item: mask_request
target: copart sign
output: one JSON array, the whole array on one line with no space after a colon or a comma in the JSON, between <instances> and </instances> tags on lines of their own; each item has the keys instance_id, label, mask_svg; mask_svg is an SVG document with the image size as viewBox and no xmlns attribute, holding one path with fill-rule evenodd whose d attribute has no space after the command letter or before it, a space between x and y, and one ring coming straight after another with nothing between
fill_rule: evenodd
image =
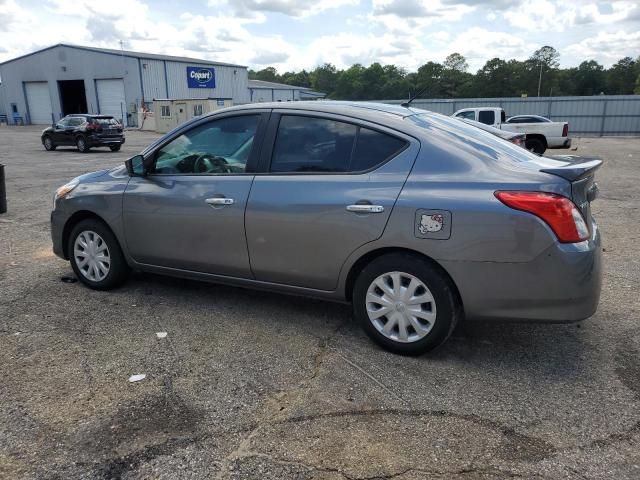
<instances>
[{"instance_id":1,"label":"copart sign","mask_svg":"<svg viewBox=\"0 0 640 480\"><path fill-rule=\"evenodd\" d=\"M195 67L187 66L187 80L189 88L215 88L215 72L213 68Z\"/></svg>"}]
</instances>

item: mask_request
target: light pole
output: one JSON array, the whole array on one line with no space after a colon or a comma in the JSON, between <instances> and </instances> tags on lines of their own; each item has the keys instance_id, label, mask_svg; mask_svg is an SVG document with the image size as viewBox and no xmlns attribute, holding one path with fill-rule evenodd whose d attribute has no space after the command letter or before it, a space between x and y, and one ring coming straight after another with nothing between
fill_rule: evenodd
<instances>
[{"instance_id":1,"label":"light pole","mask_svg":"<svg viewBox=\"0 0 640 480\"><path fill-rule=\"evenodd\" d=\"M539 79L538 88L538 92L537 96L540 97L541 87L542 71L543 65L544 64L540 63L540 70Z\"/></svg>"}]
</instances>

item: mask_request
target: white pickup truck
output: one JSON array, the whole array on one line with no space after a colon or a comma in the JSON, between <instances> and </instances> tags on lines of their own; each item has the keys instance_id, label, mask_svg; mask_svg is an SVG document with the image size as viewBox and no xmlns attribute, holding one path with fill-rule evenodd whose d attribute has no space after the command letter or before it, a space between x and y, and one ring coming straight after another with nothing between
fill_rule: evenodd
<instances>
[{"instance_id":1,"label":"white pickup truck","mask_svg":"<svg viewBox=\"0 0 640 480\"><path fill-rule=\"evenodd\" d=\"M554 122L538 115L519 115L506 119L506 114L502 108L494 107L480 107L478 108L467 108L456 111L452 116L473 120L504 130L526 134L526 148L538 154L543 154L547 148L570 148L571 140L568 135L568 122Z\"/></svg>"}]
</instances>

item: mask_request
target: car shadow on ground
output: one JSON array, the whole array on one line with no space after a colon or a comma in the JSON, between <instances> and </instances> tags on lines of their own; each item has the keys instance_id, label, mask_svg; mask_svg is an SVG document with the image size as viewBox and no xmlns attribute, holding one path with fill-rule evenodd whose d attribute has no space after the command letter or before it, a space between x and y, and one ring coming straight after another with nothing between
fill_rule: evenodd
<instances>
[{"instance_id":1,"label":"car shadow on ground","mask_svg":"<svg viewBox=\"0 0 640 480\"><path fill-rule=\"evenodd\" d=\"M121 290L136 294L161 296L164 301L180 308L191 306L195 303L204 308L215 305L230 309L244 321L250 322L263 315L270 320L261 326L267 329L272 328L276 337L279 331L298 328L317 338L324 338L329 332L340 331L339 336L331 340L335 347L369 357L392 356L402 361L403 357L385 352L369 340L353 319L350 305L264 291L175 278L145 273L135 273ZM449 362L464 363L486 370L507 368L516 375L533 378L560 379L585 373L583 360L589 347L584 337L591 321L573 324L557 324L481 321L460 323L445 344L428 354L410 359L410 364L445 364Z\"/></svg>"}]
</instances>

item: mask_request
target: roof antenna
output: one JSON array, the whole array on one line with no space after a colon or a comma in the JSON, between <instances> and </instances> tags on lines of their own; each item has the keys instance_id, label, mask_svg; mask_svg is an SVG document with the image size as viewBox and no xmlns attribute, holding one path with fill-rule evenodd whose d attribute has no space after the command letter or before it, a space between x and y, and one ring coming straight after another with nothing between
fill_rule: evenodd
<instances>
[{"instance_id":1,"label":"roof antenna","mask_svg":"<svg viewBox=\"0 0 640 480\"><path fill-rule=\"evenodd\" d=\"M427 89L427 87L422 88L424 89L419 90L405 102L401 103L401 106L404 107L409 107L411 103L412 102L419 96L423 94Z\"/></svg>"}]
</instances>

